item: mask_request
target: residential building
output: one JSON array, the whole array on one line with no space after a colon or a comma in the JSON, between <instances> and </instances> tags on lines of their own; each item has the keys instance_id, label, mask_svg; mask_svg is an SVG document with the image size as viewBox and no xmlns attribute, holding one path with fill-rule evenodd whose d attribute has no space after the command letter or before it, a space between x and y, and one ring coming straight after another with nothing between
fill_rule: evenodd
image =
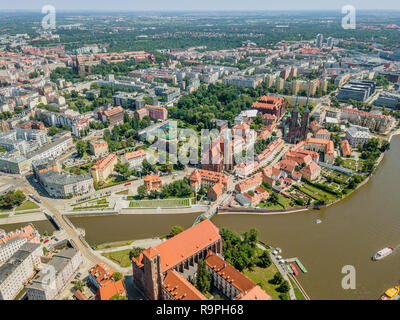
<instances>
[{"instance_id":1,"label":"residential building","mask_svg":"<svg viewBox=\"0 0 400 320\"><path fill-rule=\"evenodd\" d=\"M306 180L311 181L315 180L319 178L321 172L321 168L320 167L316 162L312 161L306 166L300 170L301 173Z\"/></svg>"},{"instance_id":2,"label":"residential building","mask_svg":"<svg viewBox=\"0 0 400 320\"><path fill-rule=\"evenodd\" d=\"M345 139L341 141L341 146L342 156L346 157L351 156L352 150L352 149L348 140L346 139Z\"/></svg>"},{"instance_id":3,"label":"residential building","mask_svg":"<svg viewBox=\"0 0 400 320\"><path fill-rule=\"evenodd\" d=\"M138 169L142 167L142 164L145 159L149 159L149 154L148 156L147 152L140 148L139 149L133 152L125 153L121 158L122 163L129 163L129 167Z\"/></svg>"},{"instance_id":4,"label":"residential building","mask_svg":"<svg viewBox=\"0 0 400 320\"><path fill-rule=\"evenodd\" d=\"M90 192L94 190L93 179L90 174L75 175L63 172L62 173L51 170L39 174L39 182L50 196L56 198L66 198L79 195L85 194Z\"/></svg>"},{"instance_id":5,"label":"residential building","mask_svg":"<svg viewBox=\"0 0 400 320\"><path fill-rule=\"evenodd\" d=\"M33 225L29 224L27 226L12 232L5 234L0 234L0 265L5 262L27 242L40 244L40 235Z\"/></svg>"},{"instance_id":6,"label":"residential building","mask_svg":"<svg viewBox=\"0 0 400 320\"><path fill-rule=\"evenodd\" d=\"M286 109L286 101L284 98L280 97L266 96L262 96L259 100L259 101L253 103L252 108L257 110L263 114L268 114L276 116L278 119L285 113Z\"/></svg>"},{"instance_id":7,"label":"residential building","mask_svg":"<svg viewBox=\"0 0 400 320\"><path fill-rule=\"evenodd\" d=\"M229 181L229 177L225 176L225 174L221 172L209 171L211 170L196 169L189 177L189 182L194 191L198 192L201 186L202 186L207 189L208 189L219 183L221 183L222 184L224 189L227 189Z\"/></svg>"},{"instance_id":8,"label":"residential building","mask_svg":"<svg viewBox=\"0 0 400 320\"><path fill-rule=\"evenodd\" d=\"M226 189L223 183L219 182L220 183L217 183L208 189L207 194L207 196L210 200L215 201L226 191Z\"/></svg>"},{"instance_id":9,"label":"residential building","mask_svg":"<svg viewBox=\"0 0 400 320\"><path fill-rule=\"evenodd\" d=\"M111 175L114 170L115 165L117 164L118 160L117 156L113 153L112 153L103 159L98 160L92 167L91 169L91 173L94 182L104 182Z\"/></svg>"},{"instance_id":10,"label":"residential building","mask_svg":"<svg viewBox=\"0 0 400 320\"><path fill-rule=\"evenodd\" d=\"M331 135L331 133L327 130L322 128L318 130L315 134L315 138L320 139L324 139L329 140Z\"/></svg>"},{"instance_id":11,"label":"residential building","mask_svg":"<svg viewBox=\"0 0 400 320\"><path fill-rule=\"evenodd\" d=\"M363 127L359 126L354 126L349 127L347 131L346 132L346 138L350 145L354 147L358 147L360 145L364 145L368 140L372 138L372 137L369 132L368 128Z\"/></svg>"},{"instance_id":12,"label":"residential building","mask_svg":"<svg viewBox=\"0 0 400 320\"><path fill-rule=\"evenodd\" d=\"M115 125L123 123L124 119L124 109L120 106L118 106L114 108L109 108L106 110L102 109L98 111L98 117L103 123L107 121L109 121L110 125Z\"/></svg>"},{"instance_id":13,"label":"residential building","mask_svg":"<svg viewBox=\"0 0 400 320\"><path fill-rule=\"evenodd\" d=\"M97 290L97 298L100 300L110 300L111 297L118 295L126 296L126 291L122 280L115 281L111 276L115 273L111 270L106 270L103 264L98 264L93 267L89 269L89 281Z\"/></svg>"},{"instance_id":14,"label":"residential building","mask_svg":"<svg viewBox=\"0 0 400 320\"><path fill-rule=\"evenodd\" d=\"M67 248L62 250L51 258L46 267L41 270L30 282L26 287L26 293L29 300L54 300L71 280L74 274L83 262L82 256L79 250L72 248ZM49 270L52 270L52 277L48 277Z\"/></svg>"},{"instance_id":15,"label":"residential building","mask_svg":"<svg viewBox=\"0 0 400 320\"><path fill-rule=\"evenodd\" d=\"M396 120L391 116L358 110L357 108L342 108L341 116L341 120L349 121L352 124L369 128L373 132L384 133L394 126Z\"/></svg>"},{"instance_id":16,"label":"residential building","mask_svg":"<svg viewBox=\"0 0 400 320\"><path fill-rule=\"evenodd\" d=\"M297 152L305 154L310 154L314 160L319 157L322 161L331 164L333 164L335 160L335 153L333 141L331 140L312 138L307 138L306 140L302 141L289 150L292 151Z\"/></svg>"},{"instance_id":17,"label":"residential building","mask_svg":"<svg viewBox=\"0 0 400 320\"><path fill-rule=\"evenodd\" d=\"M210 272L212 280L212 284L225 295L228 299L235 300L271 300L271 297L252 281L231 265L216 253L209 251L205 260L207 266L207 270Z\"/></svg>"},{"instance_id":18,"label":"residential building","mask_svg":"<svg viewBox=\"0 0 400 320\"><path fill-rule=\"evenodd\" d=\"M164 108L159 106L150 105L146 104L144 108L148 110L149 116L152 120L166 121L168 116L168 112L167 109Z\"/></svg>"},{"instance_id":19,"label":"residential building","mask_svg":"<svg viewBox=\"0 0 400 320\"><path fill-rule=\"evenodd\" d=\"M162 181L160 177L156 175L146 175L144 178L144 185L148 191L155 190L159 191L162 187Z\"/></svg>"},{"instance_id":20,"label":"residential building","mask_svg":"<svg viewBox=\"0 0 400 320\"><path fill-rule=\"evenodd\" d=\"M92 154L96 157L103 157L107 155L108 153L108 144L105 140L101 139L97 139L99 140L94 140L89 142L89 147Z\"/></svg>"},{"instance_id":21,"label":"residential building","mask_svg":"<svg viewBox=\"0 0 400 320\"><path fill-rule=\"evenodd\" d=\"M43 248L41 244L33 243L27 243L22 245L19 250L14 253L7 261L7 262L0 267L0 300L13 300L23 287L25 282L34 274L34 268L40 265L40 256L43 255Z\"/></svg>"},{"instance_id":22,"label":"residential building","mask_svg":"<svg viewBox=\"0 0 400 320\"><path fill-rule=\"evenodd\" d=\"M136 108L136 99L135 94L126 92L117 92L112 96L113 100L114 106L121 106L125 109L132 109Z\"/></svg>"},{"instance_id":23,"label":"residential building","mask_svg":"<svg viewBox=\"0 0 400 320\"><path fill-rule=\"evenodd\" d=\"M243 195L249 199L250 203L250 205L255 206L261 202L261 200L266 199L269 197L270 193L261 187L259 186L250 192L251 193L245 192Z\"/></svg>"},{"instance_id":24,"label":"residential building","mask_svg":"<svg viewBox=\"0 0 400 320\"><path fill-rule=\"evenodd\" d=\"M245 76L231 75L233 76L228 76L223 79L223 83L226 84L242 87L251 88L255 89L256 87L262 83L263 79L262 77L258 76Z\"/></svg>"}]
</instances>

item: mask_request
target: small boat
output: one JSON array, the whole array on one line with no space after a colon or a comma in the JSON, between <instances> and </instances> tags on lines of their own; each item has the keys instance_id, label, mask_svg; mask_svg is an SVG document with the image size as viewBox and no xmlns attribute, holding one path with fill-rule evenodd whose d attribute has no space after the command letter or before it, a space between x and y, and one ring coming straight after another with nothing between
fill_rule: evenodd
<instances>
[{"instance_id":1,"label":"small boat","mask_svg":"<svg viewBox=\"0 0 400 320\"><path fill-rule=\"evenodd\" d=\"M292 269L294 274L297 276L299 272L297 270L294 265L295 264L290 264L290 268Z\"/></svg>"},{"instance_id":2,"label":"small boat","mask_svg":"<svg viewBox=\"0 0 400 320\"><path fill-rule=\"evenodd\" d=\"M315 222L317 223L315 224L320 224L322 221L319 219L318 218Z\"/></svg>"},{"instance_id":3,"label":"small boat","mask_svg":"<svg viewBox=\"0 0 400 320\"><path fill-rule=\"evenodd\" d=\"M291 267L292 266L286 265L287 269L291 275L292 273L293 275L293 271Z\"/></svg>"},{"instance_id":4,"label":"small boat","mask_svg":"<svg viewBox=\"0 0 400 320\"><path fill-rule=\"evenodd\" d=\"M372 260L376 260L374 261L380 260L391 254L394 250L394 249L390 247L387 247L377 252L372 258Z\"/></svg>"},{"instance_id":5,"label":"small boat","mask_svg":"<svg viewBox=\"0 0 400 320\"><path fill-rule=\"evenodd\" d=\"M389 289L382 295L380 299L383 300L398 300L400 297L399 295L400 291L400 286L396 286L394 287Z\"/></svg>"}]
</instances>

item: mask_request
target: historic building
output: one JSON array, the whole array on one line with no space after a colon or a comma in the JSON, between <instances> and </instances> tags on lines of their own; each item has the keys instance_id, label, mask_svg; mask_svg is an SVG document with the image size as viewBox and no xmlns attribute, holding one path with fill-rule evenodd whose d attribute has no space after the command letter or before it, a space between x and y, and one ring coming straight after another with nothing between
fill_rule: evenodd
<instances>
[{"instance_id":1,"label":"historic building","mask_svg":"<svg viewBox=\"0 0 400 320\"><path fill-rule=\"evenodd\" d=\"M181 279L187 278L188 273L194 274L197 269L197 264L199 260L206 259L207 255L210 250L216 253L222 253L222 242L219 230L211 221L207 219L190 228L162 243L146 250L137 257L132 259L133 275L135 283L145 294L148 298L153 300L162 299L171 299L167 292L173 292L173 288L168 284L171 280L171 272L176 271L175 278L179 277L180 283L189 284ZM174 278L174 283L178 281Z\"/></svg>"},{"instance_id":2,"label":"historic building","mask_svg":"<svg viewBox=\"0 0 400 320\"><path fill-rule=\"evenodd\" d=\"M284 124L285 128L284 137L287 143L296 144L301 141L307 139L307 134L309 130L309 118L310 112L307 105L303 113L300 118L299 111L297 104L296 105L292 112L291 117L286 119L286 123Z\"/></svg>"}]
</instances>

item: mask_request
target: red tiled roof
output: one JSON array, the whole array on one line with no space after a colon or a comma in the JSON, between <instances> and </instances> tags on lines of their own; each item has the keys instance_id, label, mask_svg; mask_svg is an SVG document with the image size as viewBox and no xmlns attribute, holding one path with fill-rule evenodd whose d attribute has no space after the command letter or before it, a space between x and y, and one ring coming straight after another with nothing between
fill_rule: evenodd
<instances>
[{"instance_id":1,"label":"red tiled roof","mask_svg":"<svg viewBox=\"0 0 400 320\"><path fill-rule=\"evenodd\" d=\"M237 300L247 296L247 299L249 299L253 296L248 295L252 289L258 286L243 274L227 262L220 257L214 253L210 251L207 256L205 261L208 267L212 269L232 285L239 290L241 294L240 294L234 299ZM258 290L254 292L254 296L258 295L267 299L270 298L267 294L261 295Z\"/></svg>"},{"instance_id":2,"label":"red tiled roof","mask_svg":"<svg viewBox=\"0 0 400 320\"><path fill-rule=\"evenodd\" d=\"M115 160L117 156L115 154L111 153L105 158L101 160L98 160L95 165L93 165L91 169L94 170L102 170L111 165L114 160Z\"/></svg>"},{"instance_id":3,"label":"red tiled roof","mask_svg":"<svg viewBox=\"0 0 400 320\"><path fill-rule=\"evenodd\" d=\"M189 282L185 279L177 272L175 270L171 270L164 279L163 284L164 288L177 300L207 300L207 298Z\"/></svg>"},{"instance_id":4,"label":"red tiled roof","mask_svg":"<svg viewBox=\"0 0 400 320\"><path fill-rule=\"evenodd\" d=\"M100 300L110 300L110 298L117 294L126 296L126 291L123 283L122 280L115 281L111 280L109 280L100 287L98 292Z\"/></svg>"},{"instance_id":5,"label":"red tiled roof","mask_svg":"<svg viewBox=\"0 0 400 320\"><path fill-rule=\"evenodd\" d=\"M127 153L123 155L123 156L126 161L132 160L130 159L145 157L147 153L144 150L140 148L139 149L133 152Z\"/></svg>"},{"instance_id":6,"label":"red tiled roof","mask_svg":"<svg viewBox=\"0 0 400 320\"><path fill-rule=\"evenodd\" d=\"M219 229L209 220L207 219L184 231L164 242L156 246L146 250L137 258L132 259L138 266L142 266L143 255L147 256L150 259L156 255L160 254L161 266L161 274L172 268L181 262L192 256L196 253L202 250L221 239L219 232Z\"/></svg>"}]
</instances>

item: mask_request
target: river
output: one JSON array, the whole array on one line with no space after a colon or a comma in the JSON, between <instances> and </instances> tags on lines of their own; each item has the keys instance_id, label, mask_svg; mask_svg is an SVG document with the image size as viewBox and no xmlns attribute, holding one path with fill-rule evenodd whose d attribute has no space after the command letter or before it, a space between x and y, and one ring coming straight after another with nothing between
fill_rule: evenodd
<instances>
[{"instance_id":1,"label":"river","mask_svg":"<svg viewBox=\"0 0 400 320\"><path fill-rule=\"evenodd\" d=\"M218 227L226 227L238 232L243 232L255 227L260 231L260 239L266 243L283 248L283 258L298 257L307 269L309 273L299 275L299 280L312 299L376 299L388 288L398 283L400 278L400 195L397 190L400 179L400 136L395 136L392 140L390 152L388 151L375 174L368 183L346 199L326 209L281 215L262 216L248 215L217 215L212 220ZM86 238L91 243L147 238L167 234L171 226L178 224L188 228L194 220L194 215L124 215L109 217L72 218L73 223L86 229ZM354 266L356 271L356 289L344 290L341 285L343 276L342 269L345 265ZM375 252L386 246L398 247L394 254L379 262L372 262L371 257ZM319 224L315 223L316 218L323 221Z\"/></svg>"}]
</instances>

